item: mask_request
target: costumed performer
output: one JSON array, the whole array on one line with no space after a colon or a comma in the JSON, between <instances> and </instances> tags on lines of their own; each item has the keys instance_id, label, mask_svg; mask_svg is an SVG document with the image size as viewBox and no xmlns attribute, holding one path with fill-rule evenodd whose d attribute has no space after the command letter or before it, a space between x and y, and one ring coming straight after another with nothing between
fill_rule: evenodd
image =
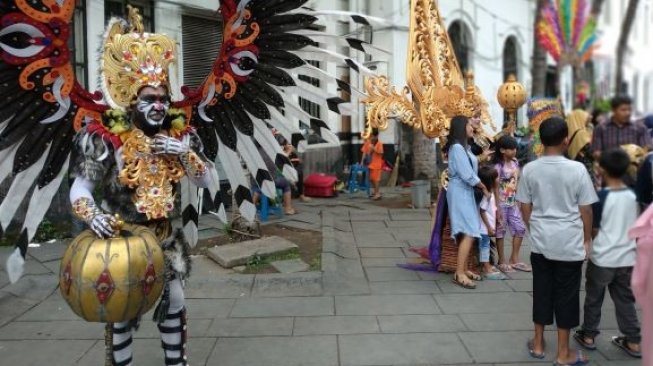
<instances>
[{"instance_id":1,"label":"costumed performer","mask_svg":"<svg viewBox=\"0 0 653 366\"><path fill-rule=\"evenodd\" d=\"M591 149L592 132L587 128L591 115L587 112L580 109L576 109L569 114L566 119L569 131L569 140L570 140L567 152L567 155L569 159L582 163L586 168L595 186L597 186L596 177L594 166L594 160Z\"/></svg>"}]
</instances>

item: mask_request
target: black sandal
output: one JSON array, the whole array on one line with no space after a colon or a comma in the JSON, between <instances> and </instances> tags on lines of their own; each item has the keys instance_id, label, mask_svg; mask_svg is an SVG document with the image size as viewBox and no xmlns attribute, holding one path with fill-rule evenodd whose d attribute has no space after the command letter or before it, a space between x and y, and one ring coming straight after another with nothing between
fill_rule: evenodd
<instances>
[{"instance_id":1,"label":"black sandal","mask_svg":"<svg viewBox=\"0 0 653 366\"><path fill-rule=\"evenodd\" d=\"M588 350L593 351L597 349L596 345L594 341L594 337L591 337L586 334L587 333L582 330L577 330L573 336L577 343L585 349ZM592 343L588 343L585 338L590 338L592 339Z\"/></svg>"},{"instance_id":2,"label":"black sandal","mask_svg":"<svg viewBox=\"0 0 653 366\"><path fill-rule=\"evenodd\" d=\"M466 280L469 282L462 281L461 282L456 273L453 276L452 282L458 286L467 289L476 289L476 286L472 280L468 278Z\"/></svg>"},{"instance_id":3,"label":"black sandal","mask_svg":"<svg viewBox=\"0 0 653 366\"><path fill-rule=\"evenodd\" d=\"M627 337L620 336L622 337L614 336L616 337L612 337L612 343L621 349L625 352L632 357L637 358L641 358L641 352L637 352L630 349L629 345L630 345L626 338Z\"/></svg>"}]
</instances>

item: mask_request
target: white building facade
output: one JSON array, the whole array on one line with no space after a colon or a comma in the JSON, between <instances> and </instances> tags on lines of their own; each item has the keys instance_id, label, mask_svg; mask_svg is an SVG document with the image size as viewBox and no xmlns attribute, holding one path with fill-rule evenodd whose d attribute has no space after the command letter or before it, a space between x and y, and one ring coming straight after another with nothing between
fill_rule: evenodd
<instances>
[{"instance_id":1,"label":"white building facade","mask_svg":"<svg viewBox=\"0 0 653 366\"><path fill-rule=\"evenodd\" d=\"M533 25L535 14L535 0L439 0L438 6L448 29L462 68L473 70L476 83L489 103L491 115L499 128L503 122L503 112L496 99L496 92L509 74L514 74L529 92L531 88L531 58L533 46ZM210 68L210 60L218 51L221 34L219 0L169 0L159 1L137 0L78 0L75 40L77 73L89 89L98 90L98 64L96 51L101 48L101 37L110 16L123 14L127 3L138 6L144 15L146 30L165 33L178 40L179 54L176 72L172 74L173 84L197 86ZM400 88L406 84L405 72L410 8L410 0L312 0L306 5L313 8L359 12L386 19L390 25L371 28L352 22L339 22L327 28L327 32L358 38L372 43L390 52L378 56L350 55L380 73L388 75L391 83ZM625 69L629 93L636 99L636 111L644 113L653 111L653 32L653 0L642 0L633 29ZM628 0L608 0L605 4L599 24L601 39L594 66L595 77L599 83L596 93L605 98L614 93L614 56L622 19ZM365 120L365 108L352 96L355 113L350 117L341 117L321 106L308 103L301 103L308 112L324 120L341 138L346 160L356 156ZM319 67L350 82L353 87L363 90L362 80L347 68L320 61ZM391 149L400 140L400 127L393 126L381 134L381 140ZM339 93L336 84L316 85L332 93ZM526 123L524 107L520 113L520 123ZM181 98L179 88L174 88L175 98ZM330 45L320 45L340 52Z\"/></svg>"}]
</instances>

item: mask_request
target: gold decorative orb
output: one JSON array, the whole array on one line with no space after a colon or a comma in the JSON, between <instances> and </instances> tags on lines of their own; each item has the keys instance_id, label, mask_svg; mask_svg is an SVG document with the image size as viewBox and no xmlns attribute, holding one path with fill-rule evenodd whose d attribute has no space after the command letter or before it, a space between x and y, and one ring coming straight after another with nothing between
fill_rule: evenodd
<instances>
[{"instance_id":1,"label":"gold decorative orb","mask_svg":"<svg viewBox=\"0 0 653 366\"><path fill-rule=\"evenodd\" d=\"M105 239L98 238L90 229L83 232L73 240L66 250L61 263L59 280L60 290L63 297L76 314L87 321L113 323L131 320L145 313L153 307L161 294L164 284L164 257L155 234L148 228L137 225L125 224L117 237Z\"/></svg>"},{"instance_id":2,"label":"gold decorative orb","mask_svg":"<svg viewBox=\"0 0 653 366\"><path fill-rule=\"evenodd\" d=\"M527 101L528 94L524 86L518 82L514 74L510 74L506 82L501 85L497 93L497 99L502 108L510 112L513 112L520 108Z\"/></svg>"}]
</instances>

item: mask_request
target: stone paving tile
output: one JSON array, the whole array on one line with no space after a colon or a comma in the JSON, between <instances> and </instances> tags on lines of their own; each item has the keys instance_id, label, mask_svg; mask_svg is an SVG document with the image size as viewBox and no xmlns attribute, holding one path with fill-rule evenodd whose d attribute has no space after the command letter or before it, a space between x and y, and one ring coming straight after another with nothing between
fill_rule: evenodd
<instances>
[{"instance_id":1,"label":"stone paving tile","mask_svg":"<svg viewBox=\"0 0 653 366\"><path fill-rule=\"evenodd\" d=\"M79 317L74 313L72 311L67 303L63 299L59 293L55 293L47 299L28 311L17 319L20 321L50 321L73 320L79 320Z\"/></svg>"},{"instance_id":2,"label":"stone paving tile","mask_svg":"<svg viewBox=\"0 0 653 366\"><path fill-rule=\"evenodd\" d=\"M419 278L415 272L401 268L397 267L392 268L384 267L372 267L370 268L366 268L367 277L370 282L380 281L403 280L419 280Z\"/></svg>"},{"instance_id":3,"label":"stone paving tile","mask_svg":"<svg viewBox=\"0 0 653 366\"><path fill-rule=\"evenodd\" d=\"M404 365L472 362L472 360L458 337L454 334L435 333L431 334L419 333L421 334L390 334L368 335L346 335L338 337L341 364L349 366L358 365Z\"/></svg>"},{"instance_id":4,"label":"stone paving tile","mask_svg":"<svg viewBox=\"0 0 653 366\"><path fill-rule=\"evenodd\" d=\"M187 317L191 319L227 318L235 303L235 299L186 299Z\"/></svg>"},{"instance_id":5,"label":"stone paving tile","mask_svg":"<svg viewBox=\"0 0 653 366\"><path fill-rule=\"evenodd\" d=\"M39 303L35 300L33 300L17 297L9 293L0 290L0 327L12 321L16 318L22 314L28 309L33 307Z\"/></svg>"},{"instance_id":6,"label":"stone paving tile","mask_svg":"<svg viewBox=\"0 0 653 366\"><path fill-rule=\"evenodd\" d=\"M56 292L57 296L59 292L57 289L58 283L58 275L50 274L42 274L40 275L26 275L22 277L16 283L5 286L1 291L29 300L42 301L47 298L52 296Z\"/></svg>"},{"instance_id":7,"label":"stone paving tile","mask_svg":"<svg viewBox=\"0 0 653 366\"><path fill-rule=\"evenodd\" d=\"M164 361L163 352L160 347L161 341L158 339L139 339L134 341L133 345L134 355L133 359L135 365L142 366L159 366L164 365ZM206 363L218 339L212 338L205 338L195 337L189 342L187 350L188 360L191 365L214 365L216 364ZM104 341L97 341L93 347L74 365L79 366L95 366L103 364L105 348ZM34 364L34 366L42 365L44 364ZM69 361L66 365L70 365Z\"/></svg>"},{"instance_id":8,"label":"stone paving tile","mask_svg":"<svg viewBox=\"0 0 653 366\"><path fill-rule=\"evenodd\" d=\"M405 258L404 254L401 249L397 247L393 248L380 248L360 248L359 250L361 257L368 258Z\"/></svg>"},{"instance_id":9,"label":"stone paving tile","mask_svg":"<svg viewBox=\"0 0 653 366\"><path fill-rule=\"evenodd\" d=\"M55 366L70 366L72 362L81 358L96 342L95 340L23 340L19 341L0 341L0 359L3 365L38 366L42 365ZM105 362L103 357L95 360L95 365ZM65 357L61 354L61 350L65 350Z\"/></svg>"},{"instance_id":10,"label":"stone paving tile","mask_svg":"<svg viewBox=\"0 0 653 366\"><path fill-rule=\"evenodd\" d=\"M385 222L388 228L414 228L420 230L431 231L431 222L423 221L395 221L389 220Z\"/></svg>"},{"instance_id":11,"label":"stone paving tile","mask_svg":"<svg viewBox=\"0 0 653 366\"><path fill-rule=\"evenodd\" d=\"M405 258L362 258L361 260L363 267L393 267L391 268L397 267L397 264L403 264L409 261Z\"/></svg>"},{"instance_id":12,"label":"stone paving tile","mask_svg":"<svg viewBox=\"0 0 653 366\"><path fill-rule=\"evenodd\" d=\"M256 275L251 296L272 297L299 296L317 296L321 295L323 290L322 281L322 272L305 272L301 273L260 274Z\"/></svg>"},{"instance_id":13,"label":"stone paving tile","mask_svg":"<svg viewBox=\"0 0 653 366\"><path fill-rule=\"evenodd\" d=\"M297 220L289 220L291 221L286 221L279 225L286 227L303 230L316 231L321 231L321 226L319 223L319 221L310 223Z\"/></svg>"},{"instance_id":14,"label":"stone paving tile","mask_svg":"<svg viewBox=\"0 0 653 366\"><path fill-rule=\"evenodd\" d=\"M397 315L414 314L418 315L423 314L441 314L440 310L431 296L425 295L372 295L368 296L336 296L335 301L337 315Z\"/></svg>"},{"instance_id":15,"label":"stone paving tile","mask_svg":"<svg viewBox=\"0 0 653 366\"><path fill-rule=\"evenodd\" d=\"M416 271L416 272L421 280L434 281L451 281L452 277L452 274L438 272L428 271Z\"/></svg>"},{"instance_id":16,"label":"stone paving tile","mask_svg":"<svg viewBox=\"0 0 653 366\"><path fill-rule=\"evenodd\" d=\"M594 363L595 365L602 366L642 366L642 364L641 360L637 360L631 359L630 360L608 361L598 361Z\"/></svg>"},{"instance_id":17,"label":"stone paving tile","mask_svg":"<svg viewBox=\"0 0 653 366\"><path fill-rule=\"evenodd\" d=\"M331 335L356 334L379 333L379 326L376 317L372 316L330 316L326 317L301 317L295 318L295 322L294 326L293 335L297 336L306 335Z\"/></svg>"},{"instance_id":18,"label":"stone paving tile","mask_svg":"<svg viewBox=\"0 0 653 366\"><path fill-rule=\"evenodd\" d=\"M246 298L238 299L231 314L231 317L272 317L295 316L311 316L334 315L334 301L332 297L286 297L284 298Z\"/></svg>"},{"instance_id":19,"label":"stone paving tile","mask_svg":"<svg viewBox=\"0 0 653 366\"><path fill-rule=\"evenodd\" d=\"M281 318L243 318L215 319L208 328L205 336L214 337L240 337L263 336L288 336L292 335L293 329L293 317L283 317Z\"/></svg>"},{"instance_id":20,"label":"stone paving tile","mask_svg":"<svg viewBox=\"0 0 653 366\"><path fill-rule=\"evenodd\" d=\"M388 281L386 282L378 282L370 283L370 288L371 294L377 295L378 294L429 294L440 293L441 291L433 281Z\"/></svg>"},{"instance_id":21,"label":"stone paving tile","mask_svg":"<svg viewBox=\"0 0 653 366\"><path fill-rule=\"evenodd\" d=\"M69 243L66 242L57 241L52 243L42 243L40 247L34 248L30 248L28 252L29 256L37 260L42 263L61 259Z\"/></svg>"},{"instance_id":22,"label":"stone paving tile","mask_svg":"<svg viewBox=\"0 0 653 366\"><path fill-rule=\"evenodd\" d=\"M338 366L338 348L336 336L307 336L305 337L275 337L253 338L223 338L219 339L209 359L207 364L225 366L259 365L274 366Z\"/></svg>"},{"instance_id":23,"label":"stone paving tile","mask_svg":"<svg viewBox=\"0 0 653 366\"><path fill-rule=\"evenodd\" d=\"M515 363L522 364L534 361L528 353L526 344L530 336L532 338L532 331L527 331L521 332L511 331L509 332L471 332L459 333L460 338L473 357L476 362L497 363ZM548 330L545 334L545 340L550 346L556 345L556 333ZM545 361L552 362L556 353L550 350L546 355ZM600 360L604 358L595 352L590 355L591 360Z\"/></svg>"},{"instance_id":24,"label":"stone paving tile","mask_svg":"<svg viewBox=\"0 0 653 366\"><path fill-rule=\"evenodd\" d=\"M511 312L522 313L526 313L532 311L532 297L524 293L514 293L509 295L498 293L474 293L470 292L462 294L443 294L434 296L438 304L445 314L483 313L503 313L509 308Z\"/></svg>"},{"instance_id":25,"label":"stone paving tile","mask_svg":"<svg viewBox=\"0 0 653 366\"><path fill-rule=\"evenodd\" d=\"M395 247L399 248L407 246L407 243L396 240L392 234L387 233L375 233L373 234L355 234L356 241L356 245L360 248L380 248Z\"/></svg>"},{"instance_id":26,"label":"stone paving tile","mask_svg":"<svg viewBox=\"0 0 653 366\"><path fill-rule=\"evenodd\" d=\"M214 261L204 255L191 255L192 264L193 268L192 269L193 273L199 273L204 278L209 278L226 275L235 274L235 272L231 269L227 269L222 267ZM190 275L193 277L193 274Z\"/></svg>"},{"instance_id":27,"label":"stone paving tile","mask_svg":"<svg viewBox=\"0 0 653 366\"><path fill-rule=\"evenodd\" d=\"M487 313L479 314L460 314L459 316L467 327L472 331L478 332L487 331L504 331L527 330L533 330L532 316L532 312L520 313L508 312L510 313L499 313L488 315Z\"/></svg>"},{"instance_id":28,"label":"stone paving tile","mask_svg":"<svg viewBox=\"0 0 653 366\"><path fill-rule=\"evenodd\" d=\"M438 286L443 293L470 293L470 291L477 293L486 292L490 293L505 292L514 292L514 290L502 281L487 280L481 281L476 281L476 289L474 290L465 289L453 283L451 278L445 279L440 278L436 281Z\"/></svg>"},{"instance_id":29,"label":"stone paving tile","mask_svg":"<svg viewBox=\"0 0 653 366\"><path fill-rule=\"evenodd\" d=\"M384 225L384 220L390 220L389 214L380 212L378 213L370 213L352 212L350 213L352 224L355 225L366 225L361 222L376 222Z\"/></svg>"},{"instance_id":30,"label":"stone paving tile","mask_svg":"<svg viewBox=\"0 0 653 366\"><path fill-rule=\"evenodd\" d=\"M104 325L102 324L87 322L78 318L80 320L50 321L31 321L25 322L19 321L11 322L0 329L0 340L93 340L102 339L104 334Z\"/></svg>"},{"instance_id":31,"label":"stone paving tile","mask_svg":"<svg viewBox=\"0 0 653 366\"><path fill-rule=\"evenodd\" d=\"M465 325L458 316L452 315L393 315L389 316L377 316L382 333L422 333L458 332L468 330Z\"/></svg>"},{"instance_id":32,"label":"stone paving tile","mask_svg":"<svg viewBox=\"0 0 653 366\"><path fill-rule=\"evenodd\" d=\"M503 282L515 291L520 292L532 292L532 279L526 279L518 280L514 279L510 279L508 280L504 280Z\"/></svg>"},{"instance_id":33,"label":"stone paving tile","mask_svg":"<svg viewBox=\"0 0 653 366\"><path fill-rule=\"evenodd\" d=\"M235 274L233 275L224 275L206 278L198 276L192 277L186 282L185 293L185 298L237 298L249 295L254 279L254 275L245 275Z\"/></svg>"},{"instance_id":34,"label":"stone paving tile","mask_svg":"<svg viewBox=\"0 0 653 366\"><path fill-rule=\"evenodd\" d=\"M156 322L152 321L152 313L150 312L143 317L139 329L133 333L133 337L147 339L149 338L156 339L160 338L160 334ZM208 329L213 320L211 319L188 319L187 329L188 329L189 338L192 339L198 337L205 337ZM100 331L98 334L99 338L102 338L104 332Z\"/></svg>"},{"instance_id":35,"label":"stone paving tile","mask_svg":"<svg viewBox=\"0 0 653 366\"><path fill-rule=\"evenodd\" d=\"M397 212L393 210L390 213L391 221L422 221L431 222L430 214L425 210L422 212Z\"/></svg>"}]
</instances>

